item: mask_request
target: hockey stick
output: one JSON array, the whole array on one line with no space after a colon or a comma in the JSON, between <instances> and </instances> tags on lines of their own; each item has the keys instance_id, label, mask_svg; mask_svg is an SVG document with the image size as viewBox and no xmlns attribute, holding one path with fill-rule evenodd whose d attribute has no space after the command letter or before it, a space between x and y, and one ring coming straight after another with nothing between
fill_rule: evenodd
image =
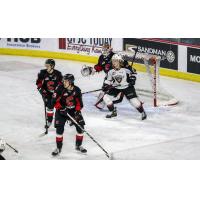
<instances>
[{"instance_id":1,"label":"hockey stick","mask_svg":"<svg viewBox=\"0 0 200 200\"><path fill-rule=\"evenodd\" d=\"M48 134L47 120L47 113L46 108L45 99L46 98L42 97L44 103L44 107L45 121L45 127L46 131L39 135L39 137L42 137Z\"/></svg>"},{"instance_id":2,"label":"hockey stick","mask_svg":"<svg viewBox=\"0 0 200 200\"><path fill-rule=\"evenodd\" d=\"M135 60L137 52L138 52L138 45L135 51L135 55L134 53L133 58L131 63L131 67L133 67L133 64Z\"/></svg>"},{"instance_id":3,"label":"hockey stick","mask_svg":"<svg viewBox=\"0 0 200 200\"><path fill-rule=\"evenodd\" d=\"M97 144L97 147L98 145L103 152L104 152L108 159L109 158L110 160L111 157L107 151L92 137L86 130L82 128L78 122L69 114L67 112L67 115L80 129L89 136L90 139Z\"/></svg>"},{"instance_id":4,"label":"hockey stick","mask_svg":"<svg viewBox=\"0 0 200 200\"><path fill-rule=\"evenodd\" d=\"M6 144L7 146L11 148L11 149L15 151L15 153L19 153L18 150L17 150L9 144L7 142Z\"/></svg>"},{"instance_id":5,"label":"hockey stick","mask_svg":"<svg viewBox=\"0 0 200 200\"><path fill-rule=\"evenodd\" d=\"M102 90L102 88L100 89L93 90L91 91L84 92L81 94L86 94L90 93L97 92Z\"/></svg>"},{"instance_id":6,"label":"hockey stick","mask_svg":"<svg viewBox=\"0 0 200 200\"><path fill-rule=\"evenodd\" d=\"M48 134L48 127L47 127L47 111L46 111L46 104L45 104L45 101L44 101L44 110L45 110L45 129L47 130L45 132L44 134ZM44 99L43 99L44 100Z\"/></svg>"}]
</instances>

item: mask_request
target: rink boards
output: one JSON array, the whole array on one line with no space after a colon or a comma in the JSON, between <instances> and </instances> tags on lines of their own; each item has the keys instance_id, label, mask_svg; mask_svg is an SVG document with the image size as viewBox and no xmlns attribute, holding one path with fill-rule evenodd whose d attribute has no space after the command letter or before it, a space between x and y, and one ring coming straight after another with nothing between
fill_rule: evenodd
<instances>
[{"instance_id":1,"label":"rink boards","mask_svg":"<svg viewBox=\"0 0 200 200\"><path fill-rule=\"evenodd\" d=\"M17 55L24 56L39 57L52 58L61 59L78 61L90 63L97 63L98 59L98 57L96 56L84 55L80 54L76 54L60 52L54 52L39 50L32 50L20 49L0 48L0 54L5 55ZM160 71L160 73L161 75L175 78L193 81L198 82L200 82L200 75L191 73L177 71L175 70L166 69L161 66ZM135 63L134 66L138 71L145 71L144 65L143 64Z\"/></svg>"}]
</instances>

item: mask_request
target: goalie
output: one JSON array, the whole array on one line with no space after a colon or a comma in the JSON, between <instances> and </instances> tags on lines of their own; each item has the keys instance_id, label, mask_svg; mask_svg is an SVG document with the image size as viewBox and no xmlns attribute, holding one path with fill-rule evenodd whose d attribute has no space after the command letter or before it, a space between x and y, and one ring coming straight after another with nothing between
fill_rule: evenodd
<instances>
[{"instance_id":1,"label":"goalie","mask_svg":"<svg viewBox=\"0 0 200 200\"><path fill-rule=\"evenodd\" d=\"M117 110L115 106L114 108L113 97L114 97L121 93L125 95L131 105L137 109L140 114L141 112L141 119L144 120L148 117L147 116L144 110L143 106L141 102L138 98L134 87L136 79L135 74L127 68L123 68L124 62L121 56L117 54L115 54L112 58L112 63L113 69L108 72L107 79L105 80L103 88L107 89L109 91L104 95L103 99L111 113L106 116L106 118L110 118L118 116L117 115Z\"/></svg>"},{"instance_id":2,"label":"goalie","mask_svg":"<svg viewBox=\"0 0 200 200\"><path fill-rule=\"evenodd\" d=\"M112 67L111 62L112 57L114 54L112 50L112 49L108 43L105 43L102 48L102 53L99 58L98 61L98 63L93 67L87 66L83 66L82 70L81 71L82 75L85 76L93 75L97 72L100 73L98 72L104 71L106 75L104 81L106 78L107 74ZM97 101L95 104L95 105L98 109L102 109L105 105L103 101L104 92L106 91L101 91L98 96Z\"/></svg>"}]
</instances>

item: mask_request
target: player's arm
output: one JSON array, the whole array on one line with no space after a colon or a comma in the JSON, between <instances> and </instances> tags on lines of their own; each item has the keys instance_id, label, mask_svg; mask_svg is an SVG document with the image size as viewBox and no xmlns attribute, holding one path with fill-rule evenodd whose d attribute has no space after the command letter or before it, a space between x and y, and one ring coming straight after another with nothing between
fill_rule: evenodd
<instances>
[{"instance_id":1,"label":"player's arm","mask_svg":"<svg viewBox=\"0 0 200 200\"><path fill-rule=\"evenodd\" d=\"M136 81L136 78L135 73L130 70L127 69L126 72L127 70L127 81L130 86L134 86Z\"/></svg>"},{"instance_id":2,"label":"player's arm","mask_svg":"<svg viewBox=\"0 0 200 200\"><path fill-rule=\"evenodd\" d=\"M94 66L94 70L97 72L101 72L103 69L102 63L103 57L103 55L101 55L98 60L98 63Z\"/></svg>"},{"instance_id":3,"label":"player's arm","mask_svg":"<svg viewBox=\"0 0 200 200\"><path fill-rule=\"evenodd\" d=\"M62 107L60 103L60 100L62 93L61 85L58 85L54 92L52 96L51 105L57 109L61 108Z\"/></svg>"},{"instance_id":4,"label":"player's arm","mask_svg":"<svg viewBox=\"0 0 200 200\"><path fill-rule=\"evenodd\" d=\"M46 96L47 92L44 88L44 83L43 85L44 81L45 75L43 70L42 69L38 75L36 82L37 88L41 95L44 97Z\"/></svg>"},{"instance_id":5,"label":"player's arm","mask_svg":"<svg viewBox=\"0 0 200 200\"><path fill-rule=\"evenodd\" d=\"M112 71L109 71L104 82L102 89L105 93L107 91L112 87L113 83L113 78L111 72Z\"/></svg>"},{"instance_id":6,"label":"player's arm","mask_svg":"<svg viewBox=\"0 0 200 200\"><path fill-rule=\"evenodd\" d=\"M62 85L63 76L61 72L59 72L58 75L58 85Z\"/></svg>"},{"instance_id":7,"label":"player's arm","mask_svg":"<svg viewBox=\"0 0 200 200\"><path fill-rule=\"evenodd\" d=\"M77 88L76 90L75 103L76 101L75 110L77 111L81 111L81 110L83 107L82 94L80 88Z\"/></svg>"}]
</instances>

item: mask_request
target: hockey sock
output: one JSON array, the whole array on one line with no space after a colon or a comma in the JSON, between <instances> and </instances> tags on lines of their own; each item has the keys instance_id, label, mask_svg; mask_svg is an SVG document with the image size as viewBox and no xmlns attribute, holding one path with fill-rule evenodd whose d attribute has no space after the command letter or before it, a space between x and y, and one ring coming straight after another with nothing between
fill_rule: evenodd
<instances>
[{"instance_id":1,"label":"hockey sock","mask_svg":"<svg viewBox=\"0 0 200 200\"><path fill-rule=\"evenodd\" d=\"M138 112L143 113L144 111L144 109L142 105L138 108L137 107Z\"/></svg>"},{"instance_id":2,"label":"hockey sock","mask_svg":"<svg viewBox=\"0 0 200 200\"><path fill-rule=\"evenodd\" d=\"M62 149L63 143L63 136L57 135L56 140L57 147L60 151Z\"/></svg>"},{"instance_id":3,"label":"hockey sock","mask_svg":"<svg viewBox=\"0 0 200 200\"><path fill-rule=\"evenodd\" d=\"M76 146L81 146L82 144L83 138L83 134L79 133L77 133L76 136Z\"/></svg>"},{"instance_id":4,"label":"hockey sock","mask_svg":"<svg viewBox=\"0 0 200 200\"><path fill-rule=\"evenodd\" d=\"M111 113L114 109L114 104L110 104L112 105L107 105L108 108Z\"/></svg>"},{"instance_id":5,"label":"hockey sock","mask_svg":"<svg viewBox=\"0 0 200 200\"><path fill-rule=\"evenodd\" d=\"M49 123L50 121L50 124L53 120L54 111L51 109L47 109L47 119Z\"/></svg>"}]
</instances>

